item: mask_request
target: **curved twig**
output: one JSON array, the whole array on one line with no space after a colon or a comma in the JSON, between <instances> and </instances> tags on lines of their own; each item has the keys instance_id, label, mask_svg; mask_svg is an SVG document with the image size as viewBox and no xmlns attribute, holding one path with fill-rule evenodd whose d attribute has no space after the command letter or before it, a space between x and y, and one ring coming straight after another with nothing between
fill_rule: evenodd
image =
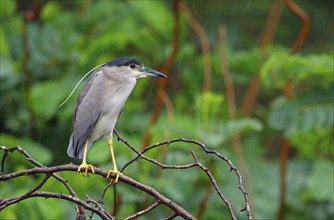
<instances>
[{"instance_id":1,"label":"curved twig","mask_svg":"<svg viewBox=\"0 0 334 220\"><path fill-rule=\"evenodd\" d=\"M197 157L193 151L191 151L191 153L197 165L207 174L213 185L216 191L219 196L224 202L228 208L230 214L233 220L235 220L237 219L235 214L233 210L231 202L227 200L219 188L212 174L207 167L200 163Z\"/></svg>"},{"instance_id":2,"label":"curved twig","mask_svg":"<svg viewBox=\"0 0 334 220\"><path fill-rule=\"evenodd\" d=\"M238 189L240 190L243 195L245 203L245 208L239 211L247 211L247 215L249 220L253 219L249 198L248 194L244 187L244 183L242 175L232 162L232 161L218 152L217 151L208 149L204 144L199 142L195 140L180 138L164 141L150 146L145 148L144 150L140 152L134 147L126 140L115 130L115 134L117 135L118 139L128 146L132 150L137 153L137 156L124 165L121 171L123 171L134 162L139 159L144 159L151 162L156 165L163 169L186 169L192 167L198 166L202 169L197 162L184 165L178 165L180 166L162 164L157 161L147 157L143 154L152 149L166 145L169 145L173 143L180 142L192 143L198 146L208 154L211 154L225 161L230 167L230 172L234 172L236 174L239 181ZM231 211L229 203L226 203L227 199L224 200L221 196L222 199L228 207L231 214ZM216 184L212 181L211 181L214 186ZM209 180L215 180L213 178ZM220 196L218 192L216 193ZM233 215L230 216L233 217Z\"/></svg>"},{"instance_id":3,"label":"curved twig","mask_svg":"<svg viewBox=\"0 0 334 220\"><path fill-rule=\"evenodd\" d=\"M181 0L180 4L180 8L183 13L184 14L189 25L196 33L199 37L200 38L202 53L203 53L204 69L204 81L203 90L208 92L211 88L211 56L209 40L208 36L205 30L201 24L195 20L189 8L185 2Z\"/></svg>"},{"instance_id":4,"label":"curved twig","mask_svg":"<svg viewBox=\"0 0 334 220\"><path fill-rule=\"evenodd\" d=\"M296 40L292 48L291 49L291 54L293 54L297 53L299 49L300 49L307 37L309 33L311 25L311 20L308 14L302 9L292 0L285 0L286 5L288 6L290 10L294 13L302 20L303 24L302 28L299 35Z\"/></svg>"},{"instance_id":5,"label":"curved twig","mask_svg":"<svg viewBox=\"0 0 334 220\"><path fill-rule=\"evenodd\" d=\"M71 196L66 194L61 193L47 192L34 192L28 197L22 199L19 201L33 197L34 197L53 198L67 200L77 204L85 208L86 209L91 211L95 213L101 217L102 219L106 219L107 220L111 219L104 211L100 210L89 205L85 202L76 197ZM1 211L3 209L1 208L0 208Z\"/></svg>"},{"instance_id":6,"label":"curved twig","mask_svg":"<svg viewBox=\"0 0 334 220\"><path fill-rule=\"evenodd\" d=\"M134 214L124 219L126 220L130 220L135 219L149 212L161 204L159 203L161 202L157 201L155 202L150 206L145 209Z\"/></svg>"}]
</instances>

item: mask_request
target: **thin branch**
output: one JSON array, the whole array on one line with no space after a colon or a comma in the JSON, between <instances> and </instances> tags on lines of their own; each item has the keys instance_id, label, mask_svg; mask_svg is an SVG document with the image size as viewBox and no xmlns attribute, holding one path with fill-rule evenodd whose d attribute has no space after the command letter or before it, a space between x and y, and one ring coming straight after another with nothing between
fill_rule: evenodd
<instances>
[{"instance_id":1,"label":"thin branch","mask_svg":"<svg viewBox=\"0 0 334 220\"><path fill-rule=\"evenodd\" d=\"M212 187L213 189L212 185L209 185L207 188L205 193L203 197L200 201L198 206L199 206L198 210L197 211L196 218L198 219L202 219L203 214L204 214L208 204L208 202L210 198L212 191Z\"/></svg>"},{"instance_id":2,"label":"thin branch","mask_svg":"<svg viewBox=\"0 0 334 220\"><path fill-rule=\"evenodd\" d=\"M130 220L135 219L149 212L161 204L157 201L155 202L150 206L145 209L135 213L135 214L132 215L124 219L126 220Z\"/></svg>"},{"instance_id":3,"label":"thin branch","mask_svg":"<svg viewBox=\"0 0 334 220\"><path fill-rule=\"evenodd\" d=\"M103 204L103 200L108 189L112 186L113 186L113 205L111 214L112 212L114 217L115 215L116 217L116 208L118 204L117 202L116 191L116 185L111 182L109 182L105 188L104 187L103 192L101 197L101 201Z\"/></svg>"},{"instance_id":4,"label":"thin branch","mask_svg":"<svg viewBox=\"0 0 334 220\"><path fill-rule=\"evenodd\" d=\"M283 142L282 147L280 153L280 163L281 161L280 168L280 188L279 207L277 215L277 219L279 220L284 218L285 208L285 201L287 188L286 177L286 170L290 148L290 142L287 138ZM302 20L303 24L301 31L290 51L291 54L296 54L304 43L310 31L311 24L311 20L309 15L292 0L285 0L285 3L293 13L294 13ZM289 98L289 99L293 98L293 88L292 83L289 79L282 90L285 96Z\"/></svg>"},{"instance_id":5,"label":"thin branch","mask_svg":"<svg viewBox=\"0 0 334 220\"><path fill-rule=\"evenodd\" d=\"M1 149L5 151L5 152L2 159L1 167L1 171L4 172L4 164L5 160L7 157L9 152L13 153L13 152L17 150L18 151L25 156L28 161L34 165L38 167L45 167L44 165L33 159L29 153L25 151L20 147L18 146L10 148L5 148L7 147L0 146ZM65 186L71 195L75 197L79 197L77 195L66 179L63 178L56 174L52 173L53 174L49 174ZM77 214L81 219L84 215L84 211L82 214L82 207L78 206L77 209L78 210Z\"/></svg>"},{"instance_id":6,"label":"thin branch","mask_svg":"<svg viewBox=\"0 0 334 220\"><path fill-rule=\"evenodd\" d=\"M200 39L203 56L204 64L204 81L203 90L208 92L211 88L211 55L210 50L209 39L205 30L201 24L195 20L189 8L185 2L181 0L180 4L180 8L183 13L184 14L189 25L196 33L199 37Z\"/></svg>"},{"instance_id":7,"label":"thin branch","mask_svg":"<svg viewBox=\"0 0 334 220\"><path fill-rule=\"evenodd\" d=\"M219 42L221 42L221 44L218 50L219 52L222 70L223 80L224 78L224 83L226 91L226 95L228 107L228 112L230 120L235 120L237 115L236 110L235 91L232 77L228 60L228 53L227 55L228 48L227 31L226 26L219 26L218 30Z\"/></svg>"},{"instance_id":8,"label":"thin branch","mask_svg":"<svg viewBox=\"0 0 334 220\"><path fill-rule=\"evenodd\" d=\"M114 130L114 132L119 140L120 140L125 144L132 150L137 154L137 156L125 164L121 170L120 171L122 172L129 166L134 162L139 159L143 159L148 161L158 166L162 169L187 169L196 166L196 164L194 163L192 163L184 165L168 165L158 162L158 161L151 158L145 156L144 153L146 152L145 150L141 152L139 151L126 140L116 131L118 130Z\"/></svg>"},{"instance_id":9,"label":"thin branch","mask_svg":"<svg viewBox=\"0 0 334 220\"><path fill-rule=\"evenodd\" d=\"M88 210L92 211L98 215L103 219L109 220L110 219L109 216L105 212L98 209L94 207L92 207L85 202L76 197L71 196L66 194L61 193L47 192L34 192L28 197L23 199L31 198L32 197L36 197L53 198L66 200L77 204L83 207ZM21 202L23 200L22 198ZM0 210L2 210L1 208Z\"/></svg>"},{"instance_id":10,"label":"thin branch","mask_svg":"<svg viewBox=\"0 0 334 220\"><path fill-rule=\"evenodd\" d=\"M50 174L46 174L45 176L37 186L30 190L26 193L18 197L14 197L9 199L4 199L0 201L0 208L4 205L9 203L12 204L16 203L26 198L27 198L33 193L42 187L47 181L50 177Z\"/></svg>"},{"instance_id":11,"label":"thin branch","mask_svg":"<svg viewBox=\"0 0 334 220\"><path fill-rule=\"evenodd\" d=\"M280 178L279 180L280 184L279 191L280 189L279 198L279 205L277 215L277 220L282 220L284 219L285 211L285 202L287 187L286 179L287 167L288 158L290 150L290 145L289 140L285 139L284 139L280 153Z\"/></svg>"},{"instance_id":12,"label":"thin branch","mask_svg":"<svg viewBox=\"0 0 334 220\"><path fill-rule=\"evenodd\" d=\"M178 216L177 213L173 212L171 215L164 219L165 220L171 220Z\"/></svg>"},{"instance_id":13,"label":"thin branch","mask_svg":"<svg viewBox=\"0 0 334 220\"><path fill-rule=\"evenodd\" d=\"M308 14L301 8L292 0L285 0L286 5L288 6L290 10L294 13L302 20L303 24L302 28L299 35L296 40L292 48L291 49L291 54L293 54L297 53L303 44L307 37L310 31L311 24L311 20Z\"/></svg>"},{"instance_id":14,"label":"thin branch","mask_svg":"<svg viewBox=\"0 0 334 220\"><path fill-rule=\"evenodd\" d=\"M167 118L170 122L174 117L173 103L172 101L168 95L167 95L166 91L160 91L159 95L161 99L164 103L167 111Z\"/></svg>"},{"instance_id":15,"label":"thin branch","mask_svg":"<svg viewBox=\"0 0 334 220\"><path fill-rule=\"evenodd\" d=\"M278 26L279 25L284 6L284 1L272 1L272 5L264 27L262 31L260 45L260 50L265 58L267 54L267 49L274 41ZM248 116L252 114L255 105L261 89L261 80L258 73L252 79L249 84L244 96L240 109L240 111L244 116Z\"/></svg>"},{"instance_id":16,"label":"thin branch","mask_svg":"<svg viewBox=\"0 0 334 220\"><path fill-rule=\"evenodd\" d=\"M228 111L229 120L236 120L237 116L235 96L235 91L233 82L229 65L227 54L227 31L225 26L220 26L218 31L219 33L219 41L223 43L219 50L222 66L222 72L226 90L227 97ZM234 151L237 156L240 167L247 181L249 186L251 186L251 180L249 176L249 170L248 170L243 150L241 144L240 136L237 132L232 138L232 144Z\"/></svg>"},{"instance_id":17,"label":"thin branch","mask_svg":"<svg viewBox=\"0 0 334 220\"><path fill-rule=\"evenodd\" d=\"M2 162L2 167L1 169L3 173L4 171L4 162L8 154L8 152L13 153L14 151L18 151L26 157L26 159L34 165L38 167L45 167L44 165L33 159L29 153L25 151L19 146L17 146L9 148L2 146L0 146L0 149L4 151L6 153L3 155ZM51 175L60 182L68 189L69 193L73 196L78 197L75 192L69 184L67 180L63 178L56 174L52 173Z\"/></svg>"},{"instance_id":18,"label":"thin branch","mask_svg":"<svg viewBox=\"0 0 334 220\"><path fill-rule=\"evenodd\" d=\"M170 146L169 145L173 143L180 142L190 143L194 144L198 146L208 154L212 154L223 160L229 164L231 173L232 171L236 174L239 181L238 189L242 192L244 199L245 203L245 207L244 211L247 211L248 219L252 220L253 218L248 194L245 189L244 187L244 183L242 175L234 165L231 160L214 150L211 150L207 148L204 144L199 142L195 140L180 138L169 140L163 142L157 143L146 148L141 152L139 152L127 141L123 138L115 131L116 136L117 135L118 139L128 146L135 152L138 154L138 155L126 164L125 164L121 170L123 171L124 170L130 165L137 160L142 158L145 159L144 153L155 148L160 147L166 145ZM185 168L184 169L192 167L197 166L197 162L181 166L167 165L162 165L161 169L168 168L181 169ZM155 163L156 162L153 163L157 165L160 164L159 162Z\"/></svg>"},{"instance_id":19,"label":"thin branch","mask_svg":"<svg viewBox=\"0 0 334 220\"><path fill-rule=\"evenodd\" d=\"M94 200L87 195L85 195L86 197L86 202L87 204L91 203L95 204L95 208L97 208L102 211L104 211L103 204L103 202L99 200L99 201ZM109 214L109 213L105 212L106 216L107 214L110 219L114 218ZM91 212L90 219L92 219L94 212Z\"/></svg>"},{"instance_id":20,"label":"thin branch","mask_svg":"<svg viewBox=\"0 0 334 220\"><path fill-rule=\"evenodd\" d=\"M30 55L29 44L29 37L28 30L29 22L31 22L30 17L33 12L29 11L24 13L24 17L25 17L23 25L23 31L22 44L23 54L22 65L23 71L22 71L24 82L24 103L28 113L29 119L29 123L26 123L30 126L29 129L30 135L32 139L36 138L35 116L34 112L32 108L31 95L31 81L32 75L29 66Z\"/></svg>"},{"instance_id":21,"label":"thin branch","mask_svg":"<svg viewBox=\"0 0 334 220\"><path fill-rule=\"evenodd\" d=\"M228 208L230 214L233 220L235 220L237 219L233 210L231 202L227 200L223 194L220 190L212 174L207 167L200 163L196 155L192 150L191 153L196 163L208 176L216 191L220 198L221 198Z\"/></svg>"},{"instance_id":22,"label":"thin branch","mask_svg":"<svg viewBox=\"0 0 334 220\"><path fill-rule=\"evenodd\" d=\"M86 220L85 210L82 206L78 205L77 204L76 211L76 220Z\"/></svg>"}]
</instances>

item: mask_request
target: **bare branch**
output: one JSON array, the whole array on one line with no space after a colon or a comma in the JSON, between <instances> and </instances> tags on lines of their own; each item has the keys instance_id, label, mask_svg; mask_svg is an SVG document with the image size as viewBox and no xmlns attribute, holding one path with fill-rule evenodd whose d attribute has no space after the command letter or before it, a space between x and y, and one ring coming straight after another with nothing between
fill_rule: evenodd
<instances>
[{"instance_id":1,"label":"bare branch","mask_svg":"<svg viewBox=\"0 0 334 220\"><path fill-rule=\"evenodd\" d=\"M230 214L233 220L235 220L237 219L233 210L231 202L227 200L223 194L220 190L212 174L207 167L200 163L197 157L193 151L191 151L193 157L196 162L196 163L208 176L216 191L219 196L224 202L228 208Z\"/></svg>"},{"instance_id":2,"label":"bare branch","mask_svg":"<svg viewBox=\"0 0 334 220\"><path fill-rule=\"evenodd\" d=\"M0 149L5 152L2 159L2 169L4 169L4 162L7 157L9 152L17 151L26 156L26 159L36 166L32 168L2 175L0 177L0 181L6 181L23 176L28 176L34 174L44 174L45 176L33 189L22 195L17 197L4 199L0 200L0 210L19 202L28 198L36 197L55 198L67 200L78 205L77 210L91 210L90 219L96 214L103 219L114 219L115 217L109 214L104 208L103 203L103 199L108 189L113 185L114 191L114 214L116 210L116 190L115 185L109 183L103 190L102 196L100 200L94 200L86 194L86 201L81 200L76 194L66 179L59 176L55 173L67 171L76 172L79 166L73 164L69 164L50 167L47 167L34 160L29 154L20 147L8 148L0 145ZM216 151L208 149L205 145L195 140L180 138L169 140L155 144L146 148L141 153L127 141L123 138L115 131L118 138L138 155L126 164L121 170L122 172L131 165L135 161L139 159L143 159L163 169L185 169L198 167L206 173L212 185L215 189L218 195L228 208L230 215L233 220L236 218L231 202L224 196L210 170L201 163L193 151L191 150L194 162L182 165L172 165L164 164L146 156L144 154L149 151L166 145L169 146L174 143L183 142L191 144L200 147L206 154L214 156L225 161L230 166L230 171L235 173L239 181L238 189L241 191L244 197L245 207L242 211L247 211L248 219L252 220L251 209L247 194L243 186L243 178L237 169L229 159ZM146 214L157 207L162 204L170 208L174 213L165 219L170 219L179 216L185 219L196 219L190 213L156 190L149 186L143 184L125 175L121 174L119 177L119 181L146 193L155 198L155 202L150 206L143 210L139 211L127 218L133 219ZM68 188L69 194L58 193L54 192L42 192L38 191L51 177L53 177ZM108 172L100 168L94 167L96 175L106 178ZM80 217L84 217L84 212L80 212ZM111 178L115 178L115 174L112 174Z\"/></svg>"},{"instance_id":3,"label":"bare branch","mask_svg":"<svg viewBox=\"0 0 334 220\"><path fill-rule=\"evenodd\" d=\"M149 212L161 204L157 201L155 202L150 206L145 209L138 212L124 219L126 220L130 220L135 219Z\"/></svg>"},{"instance_id":4,"label":"bare branch","mask_svg":"<svg viewBox=\"0 0 334 220\"><path fill-rule=\"evenodd\" d=\"M180 206L151 187L145 185L125 175L121 174L119 177L119 181L143 191L152 196L175 212L182 217L186 219L195 219L194 217ZM14 199L4 199L1 201L3 205L0 207L0 211L10 205L31 197L43 197L48 198L50 197L64 199L71 201L79 205L82 205L84 208L94 212L104 219L110 219L106 212L90 206L88 203L81 200L77 196L68 195L60 193L48 192L33 192L27 197L21 197ZM78 166L73 164L69 164L65 165L61 165L52 167L37 167L30 169L23 170L7 174L0 176L0 181L5 181L16 178L22 176L26 176L34 174L52 174L57 172L66 171L77 171ZM95 174L107 178L108 171L98 168L94 168ZM115 173L110 177L115 179ZM7 147L1 147L1 149L5 149Z\"/></svg>"},{"instance_id":5,"label":"bare branch","mask_svg":"<svg viewBox=\"0 0 334 220\"><path fill-rule=\"evenodd\" d=\"M45 167L44 165L33 159L29 153L25 151L19 146L17 146L9 148L2 146L0 146L0 149L6 152L5 153L3 156L2 161L2 167L1 169L3 173L4 171L4 162L7 156L8 152L14 153L12 152L17 151L18 151L25 156L26 156L26 159L34 165L38 167ZM75 192L70 185L69 185L67 180L63 178L56 174L52 173L51 174L51 175L64 185L68 190L71 195L77 197L76 193Z\"/></svg>"},{"instance_id":6,"label":"bare branch","mask_svg":"<svg viewBox=\"0 0 334 220\"><path fill-rule=\"evenodd\" d=\"M154 162L147 158L144 154L148 151L158 147L166 145L168 146L171 144L178 142L183 142L190 143L194 144L198 146L208 154L211 154L227 162L230 167L230 172L234 172L236 174L239 181L238 189L242 192L244 198L245 204L245 208L242 210L247 211L248 219L253 220L248 194L244 187L243 178L239 171L234 165L231 160L221 154L217 151L208 149L204 144L199 142L195 140L180 138L169 140L155 144L145 148L141 153L137 150L127 141L115 131L115 133L120 141L121 141L129 147L138 154L137 156L126 164L124 166L121 170L124 170L130 165L134 162L139 159L144 159L153 163L159 166L163 169L167 168L172 169L186 169L192 167L198 166L200 167L197 163L193 163L181 166L169 165L161 164L155 160ZM225 200L219 195L222 198L226 205L228 205L228 200ZM230 213L232 212L228 206Z\"/></svg>"},{"instance_id":7,"label":"bare branch","mask_svg":"<svg viewBox=\"0 0 334 220\"><path fill-rule=\"evenodd\" d=\"M78 205L76 208L76 220L86 220L85 211L85 210L82 206Z\"/></svg>"},{"instance_id":8,"label":"bare branch","mask_svg":"<svg viewBox=\"0 0 334 220\"><path fill-rule=\"evenodd\" d=\"M204 81L203 90L206 91L210 91L211 87L211 77L212 73L211 64L211 54L210 49L209 38L205 30L201 24L197 21L196 21L191 12L191 11L187 5L184 1L180 1L180 9L183 13L189 25L196 33L199 37L200 39L202 52L203 54L204 74Z\"/></svg>"},{"instance_id":9,"label":"bare branch","mask_svg":"<svg viewBox=\"0 0 334 220\"><path fill-rule=\"evenodd\" d=\"M23 199L31 198L32 197L36 197L53 198L67 200L77 204L85 208L86 209L91 211L95 213L101 217L103 219L110 219L106 212L98 209L89 205L85 202L76 197L73 197L73 196L61 193L47 192L34 192L28 197ZM0 210L2 210L1 208Z\"/></svg>"},{"instance_id":10,"label":"bare branch","mask_svg":"<svg viewBox=\"0 0 334 220\"><path fill-rule=\"evenodd\" d=\"M99 201L94 200L87 195L86 196L86 202L87 204L91 203L95 204L95 208L97 208L102 211L104 211L103 204L103 202L99 200ZM105 212L107 216L111 219L113 219L113 218L109 213ZM94 212L92 212L89 217L90 217L91 220L93 217Z\"/></svg>"},{"instance_id":11,"label":"bare branch","mask_svg":"<svg viewBox=\"0 0 334 220\"><path fill-rule=\"evenodd\" d=\"M6 199L1 200L0 203L0 210L2 209L3 205L12 204L13 204L25 199L26 198L30 197L30 195L42 187L50 177L50 174L46 174L45 176L38 185L26 193L18 197L14 197L6 200Z\"/></svg>"},{"instance_id":12,"label":"bare branch","mask_svg":"<svg viewBox=\"0 0 334 220\"><path fill-rule=\"evenodd\" d=\"M171 220L178 216L177 213L173 212L171 215L164 219L165 220Z\"/></svg>"}]
</instances>

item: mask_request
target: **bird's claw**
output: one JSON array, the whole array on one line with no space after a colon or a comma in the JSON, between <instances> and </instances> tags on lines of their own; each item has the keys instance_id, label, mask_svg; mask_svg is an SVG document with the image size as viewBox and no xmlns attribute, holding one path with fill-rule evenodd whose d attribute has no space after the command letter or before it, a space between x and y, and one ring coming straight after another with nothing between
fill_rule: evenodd
<instances>
[{"instance_id":1,"label":"bird's claw","mask_svg":"<svg viewBox=\"0 0 334 220\"><path fill-rule=\"evenodd\" d=\"M108 178L112 179L110 181L110 183L114 184L118 182L119 175L122 173L117 170L109 170L108 173L107 178ZM114 173L115 173L116 176L115 179L111 178L111 174Z\"/></svg>"},{"instance_id":2,"label":"bird's claw","mask_svg":"<svg viewBox=\"0 0 334 220\"><path fill-rule=\"evenodd\" d=\"M88 173L88 169L90 168L92 173L95 173L93 166L90 164L88 164L84 163L80 165L77 171L79 174L83 168L84 172L83 176L85 177L88 177L89 176Z\"/></svg>"}]
</instances>

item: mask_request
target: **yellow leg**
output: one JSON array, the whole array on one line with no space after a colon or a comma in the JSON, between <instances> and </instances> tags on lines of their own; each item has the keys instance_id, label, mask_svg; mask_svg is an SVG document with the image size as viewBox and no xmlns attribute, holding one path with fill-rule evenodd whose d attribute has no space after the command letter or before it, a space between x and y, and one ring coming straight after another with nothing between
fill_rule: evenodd
<instances>
[{"instance_id":1,"label":"yellow leg","mask_svg":"<svg viewBox=\"0 0 334 220\"><path fill-rule=\"evenodd\" d=\"M93 166L91 164L87 164L86 161L86 157L88 145L88 144L87 140L85 143L84 150L83 160L81 165L79 167L77 171L79 173L80 173L82 168L84 171L83 177L84 176L86 177L89 176L88 173L88 168L90 168L92 173L95 173Z\"/></svg>"},{"instance_id":2,"label":"yellow leg","mask_svg":"<svg viewBox=\"0 0 334 220\"><path fill-rule=\"evenodd\" d=\"M116 174L116 178L115 179L111 179L111 183L117 183L118 181L119 175L122 174L118 171L115 158L113 150L113 147L112 134L109 136L108 143L110 149L113 166L113 169L108 171L107 179L108 178L109 178L112 173L115 173Z\"/></svg>"}]
</instances>

